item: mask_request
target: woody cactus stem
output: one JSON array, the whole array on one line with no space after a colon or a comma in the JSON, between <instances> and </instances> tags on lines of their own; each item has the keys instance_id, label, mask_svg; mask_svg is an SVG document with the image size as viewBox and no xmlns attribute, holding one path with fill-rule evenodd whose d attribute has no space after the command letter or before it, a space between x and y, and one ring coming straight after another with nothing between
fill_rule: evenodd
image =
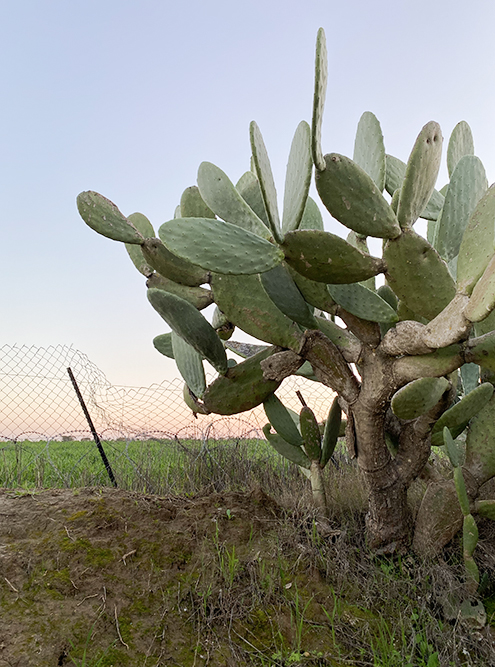
<instances>
[{"instance_id":1,"label":"woody cactus stem","mask_svg":"<svg viewBox=\"0 0 495 667\"><path fill-rule=\"evenodd\" d=\"M370 545L384 552L405 551L412 545L421 555L435 555L463 524L452 480L442 480L430 456L432 447L443 446L443 428L447 425L455 439L468 427L466 462L463 468L469 501L484 512L494 512L492 505L476 504L480 486L495 475L495 409L492 386L495 375L495 185L489 186L466 122L454 129L446 150L450 183L436 190L443 140L439 124L431 120L419 132L406 163L386 153L380 122L368 111L359 122L352 159L334 152L324 154L321 143L324 101L328 72L324 31L319 30L317 39L312 126L303 120L296 129L288 161L282 212L265 144L257 123L250 123L251 169L234 184L220 168L206 161L199 166L197 184L184 190L174 216L156 232L146 217L138 212L127 217L111 202L93 191L78 196L78 211L89 226L102 235L125 244L136 268L147 278L149 301L172 331L156 337L153 343L161 353L174 358L187 386L185 399L195 414L235 414L263 404L269 423L262 429L270 445L310 476L315 504L325 512L325 469L339 437L342 410L345 414L347 450L356 460L370 494L366 536ZM304 405L299 415L283 405L274 393L290 375L300 375L328 386L336 394L321 437L311 408ZM340 235L325 231L321 211L308 193L313 172L317 191L325 209L347 229ZM408 488L419 475L430 482L414 520L407 502ZM373 257L368 249L367 236L383 240L382 257ZM260 341L258 346L230 340L236 328ZM218 371L218 376L208 387L204 371L205 359ZM426 239L414 227L419 218L429 221ZM211 324L201 310L214 302L216 307ZM226 355L232 351L245 359L237 363Z\"/></svg>"}]
</instances>

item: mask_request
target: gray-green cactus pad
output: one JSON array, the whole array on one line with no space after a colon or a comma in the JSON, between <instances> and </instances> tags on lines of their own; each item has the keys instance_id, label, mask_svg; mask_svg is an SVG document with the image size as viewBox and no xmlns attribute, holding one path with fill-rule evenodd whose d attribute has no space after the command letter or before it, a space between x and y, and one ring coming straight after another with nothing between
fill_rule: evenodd
<instances>
[{"instance_id":1,"label":"gray-green cactus pad","mask_svg":"<svg viewBox=\"0 0 495 667\"><path fill-rule=\"evenodd\" d=\"M304 213L310 185L313 165L311 153L311 130L308 124L302 120L297 129L291 147L287 168L284 193L282 224L282 233L298 229Z\"/></svg>"},{"instance_id":2,"label":"gray-green cactus pad","mask_svg":"<svg viewBox=\"0 0 495 667\"><path fill-rule=\"evenodd\" d=\"M218 274L213 274L211 281L215 302L223 313L242 330L260 340L283 347L298 350L302 339L302 335L298 325L281 312L267 294L258 275L248 276L230 276Z\"/></svg>"},{"instance_id":3,"label":"gray-green cactus pad","mask_svg":"<svg viewBox=\"0 0 495 667\"><path fill-rule=\"evenodd\" d=\"M484 168L479 158L469 155L461 158L453 172L436 232L435 239L435 247L444 260L448 262L458 255L463 235L473 211L481 198L487 190L488 185Z\"/></svg>"},{"instance_id":4,"label":"gray-green cactus pad","mask_svg":"<svg viewBox=\"0 0 495 667\"><path fill-rule=\"evenodd\" d=\"M146 284L148 288L157 288L176 295L184 299L194 305L198 310L202 310L213 303L213 295L211 290L201 287L191 287L177 283L157 273L153 273L149 278Z\"/></svg>"},{"instance_id":5,"label":"gray-green cactus pad","mask_svg":"<svg viewBox=\"0 0 495 667\"><path fill-rule=\"evenodd\" d=\"M257 235L225 221L202 218L181 218L166 222L159 228L159 235L163 243L172 253L208 270L230 275L251 274L260 273L272 269L282 261L284 256L280 248Z\"/></svg>"},{"instance_id":6,"label":"gray-green cactus pad","mask_svg":"<svg viewBox=\"0 0 495 667\"><path fill-rule=\"evenodd\" d=\"M341 238L330 233L316 230L298 230L286 234L282 247L287 261L294 269L304 276L318 282L336 284L360 282L380 273L384 270L384 264L382 260L363 253Z\"/></svg>"},{"instance_id":7,"label":"gray-green cactus pad","mask_svg":"<svg viewBox=\"0 0 495 667\"><path fill-rule=\"evenodd\" d=\"M270 237L269 229L249 206L225 173L219 168L210 162L202 162L198 170L198 185L202 198L214 213L227 222L237 225L242 228L266 239Z\"/></svg>"},{"instance_id":8,"label":"gray-green cactus pad","mask_svg":"<svg viewBox=\"0 0 495 667\"><path fill-rule=\"evenodd\" d=\"M173 353L179 372L188 386L195 396L201 398L206 390L206 383L204 370L202 361L203 357L190 345L183 340L179 335L172 331L172 337L171 335Z\"/></svg>"},{"instance_id":9,"label":"gray-green cactus pad","mask_svg":"<svg viewBox=\"0 0 495 667\"><path fill-rule=\"evenodd\" d=\"M144 239L142 234L136 228L120 211L115 204L95 191L87 191L79 194L77 198L77 205L79 213L87 225L95 231L104 236L124 243L135 244L142 244Z\"/></svg>"},{"instance_id":10,"label":"gray-green cactus pad","mask_svg":"<svg viewBox=\"0 0 495 667\"><path fill-rule=\"evenodd\" d=\"M306 301L314 307L325 312L332 313L335 311L336 305L329 293L325 284L320 282L313 281L297 272L293 267L289 266L289 270L294 281Z\"/></svg>"},{"instance_id":11,"label":"gray-green cactus pad","mask_svg":"<svg viewBox=\"0 0 495 667\"><path fill-rule=\"evenodd\" d=\"M275 348L269 348L228 369L227 373L216 378L214 382L208 387L203 397L204 404L209 411L217 414L228 415L236 414L253 408L260 404L279 387L280 382L273 381L264 379L260 363L274 353Z\"/></svg>"},{"instance_id":12,"label":"gray-green cactus pad","mask_svg":"<svg viewBox=\"0 0 495 667\"><path fill-rule=\"evenodd\" d=\"M271 425L278 434L288 442L293 445L299 447L303 444L303 439L294 419L293 415L295 415L298 423L298 416L287 409L275 394L271 394L263 403L265 413Z\"/></svg>"},{"instance_id":13,"label":"gray-green cactus pad","mask_svg":"<svg viewBox=\"0 0 495 667\"><path fill-rule=\"evenodd\" d=\"M177 296L158 289L148 289L148 299L152 305L169 326L217 369L219 373L226 373L228 368L226 354L222 343L215 331L203 316L193 305Z\"/></svg>"},{"instance_id":14,"label":"gray-green cactus pad","mask_svg":"<svg viewBox=\"0 0 495 667\"><path fill-rule=\"evenodd\" d=\"M181 197L180 208L180 215L175 217L189 218L191 217L204 218L215 218L215 214L208 206L203 199L197 186L189 186L183 193Z\"/></svg>"},{"instance_id":15,"label":"gray-green cactus pad","mask_svg":"<svg viewBox=\"0 0 495 667\"><path fill-rule=\"evenodd\" d=\"M153 340L153 344L156 350L165 356L172 359L174 358L173 350L172 345L172 332L156 336Z\"/></svg>"},{"instance_id":16,"label":"gray-green cactus pad","mask_svg":"<svg viewBox=\"0 0 495 667\"><path fill-rule=\"evenodd\" d=\"M386 154L386 178L385 187L387 191L394 199L397 197L397 202L391 204L394 211L397 211L398 205L400 198L400 192L406 171L406 164L401 160L391 155ZM419 216L432 222L437 220L443 207L444 197L441 193L434 189L430 199Z\"/></svg>"},{"instance_id":17,"label":"gray-green cactus pad","mask_svg":"<svg viewBox=\"0 0 495 667\"><path fill-rule=\"evenodd\" d=\"M393 397L391 403L392 410L397 417L407 420L414 419L422 415L427 412L436 405L444 393L450 386L449 382L446 378L426 377L414 381L401 388Z\"/></svg>"},{"instance_id":18,"label":"gray-green cactus pad","mask_svg":"<svg viewBox=\"0 0 495 667\"><path fill-rule=\"evenodd\" d=\"M495 251L495 183L487 191L478 203L471 217L463 236L459 251L459 256L457 264L457 282L458 288L461 293L471 294L476 284L488 265Z\"/></svg>"},{"instance_id":19,"label":"gray-green cactus pad","mask_svg":"<svg viewBox=\"0 0 495 667\"><path fill-rule=\"evenodd\" d=\"M353 161L361 167L372 179L376 184L381 193L385 186L386 168L385 149L383 135L379 121L373 113L369 112L364 112L359 120L354 146Z\"/></svg>"},{"instance_id":20,"label":"gray-green cactus pad","mask_svg":"<svg viewBox=\"0 0 495 667\"><path fill-rule=\"evenodd\" d=\"M494 388L492 384L488 383L483 383L477 387L446 411L443 414L434 425L432 431L432 445L437 446L443 445L443 429L447 426L454 438L458 437L464 430L472 418L481 411L491 398L494 392Z\"/></svg>"},{"instance_id":21,"label":"gray-green cactus pad","mask_svg":"<svg viewBox=\"0 0 495 667\"><path fill-rule=\"evenodd\" d=\"M405 303L408 308L418 315L431 320L442 311L454 297L456 292L455 285L447 266L435 250L427 241L412 230L405 230L399 238L387 241L384 250L384 258L387 264L387 281L399 299Z\"/></svg>"},{"instance_id":22,"label":"gray-green cactus pad","mask_svg":"<svg viewBox=\"0 0 495 667\"><path fill-rule=\"evenodd\" d=\"M407 164L397 213L397 218L402 228L410 228L422 213L430 199L436 182L440 165L443 139L440 127L436 122L430 121L422 129L416 140Z\"/></svg>"},{"instance_id":23,"label":"gray-green cactus pad","mask_svg":"<svg viewBox=\"0 0 495 667\"><path fill-rule=\"evenodd\" d=\"M350 229L362 235L383 238L395 238L400 235L400 228L395 214L381 193L380 189L369 175L359 166L347 157L333 153L325 156L326 167L324 171L317 171L315 178L317 190L325 206L333 217Z\"/></svg>"},{"instance_id":24,"label":"gray-green cactus pad","mask_svg":"<svg viewBox=\"0 0 495 667\"><path fill-rule=\"evenodd\" d=\"M301 447L295 446L289 443L276 433L270 433L270 424L267 424L263 429L264 434L268 441L278 453L297 465L309 469L312 464Z\"/></svg>"},{"instance_id":25,"label":"gray-green cactus pad","mask_svg":"<svg viewBox=\"0 0 495 667\"><path fill-rule=\"evenodd\" d=\"M324 229L323 219L317 203L310 197L307 197L306 203L302 218L298 228L301 229L311 229L323 231Z\"/></svg>"},{"instance_id":26,"label":"gray-green cactus pad","mask_svg":"<svg viewBox=\"0 0 495 667\"><path fill-rule=\"evenodd\" d=\"M175 255L168 250L159 239L154 238L145 240L141 248L145 261L156 270L161 275L175 282L188 286L198 286L208 282L209 278L209 273L204 269L190 262Z\"/></svg>"},{"instance_id":27,"label":"gray-green cactus pad","mask_svg":"<svg viewBox=\"0 0 495 667\"><path fill-rule=\"evenodd\" d=\"M263 198L269 222L270 229L276 241L281 241L280 230L280 223L277 200L277 194L274 180L268 155L260 129L253 120L250 125L250 139L253 159Z\"/></svg>"},{"instance_id":28,"label":"gray-green cactus pad","mask_svg":"<svg viewBox=\"0 0 495 667\"><path fill-rule=\"evenodd\" d=\"M317 36L315 66L315 75L311 135L312 133L312 153L313 159L316 169L321 170L325 170L325 162L321 146L321 134L322 122L328 75L328 62L326 40L324 30L320 28Z\"/></svg>"},{"instance_id":29,"label":"gray-green cactus pad","mask_svg":"<svg viewBox=\"0 0 495 667\"><path fill-rule=\"evenodd\" d=\"M261 281L264 288L268 295L279 309L288 317L302 326L309 329L317 329L318 325L307 303L293 280L289 271L284 264L280 265L269 271L261 274Z\"/></svg>"},{"instance_id":30,"label":"gray-green cactus pad","mask_svg":"<svg viewBox=\"0 0 495 667\"><path fill-rule=\"evenodd\" d=\"M461 158L467 155L474 155L474 143L470 127L466 121L460 121L455 127L450 137L447 152L447 164L449 177L451 177L457 165Z\"/></svg>"},{"instance_id":31,"label":"gray-green cactus pad","mask_svg":"<svg viewBox=\"0 0 495 667\"><path fill-rule=\"evenodd\" d=\"M464 313L465 317L472 322L480 322L488 317L495 307L495 253L482 276L475 286Z\"/></svg>"},{"instance_id":32,"label":"gray-green cactus pad","mask_svg":"<svg viewBox=\"0 0 495 667\"><path fill-rule=\"evenodd\" d=\"M350 313L362 319L370 321L388 323L394 323L398 321L398 317L396 311L383 299L377 293L358 283L353 284L329 285L327 287L333 300Z\"/></svg>"},{"instance_id":33,"label":"gray-green cactus pad","mask_svg":"<svg viewBox=\"0 0 495 667\"><path fill-rule=\"evenodd\" d=\"M331 405L327 418L322 439L321 449L322 451L320 463L321 467L324 468L330 459L335 449L338 440L342 418L342 412L339 403L338 395L336 396Z\"/></svg>"},{"instance_id":34,"label":"gray-green cactus pad","mask_svg":"<svg viewBox=\"0 0 495 667\"><path fill-rule=\"evenodd\" d=\"M466 442L466 453L465 466L474 477L480 486L490 478L495 475L495 395L490 400L473 419L470 424Z\"/></svg>"},{"instance_id":35,"label":"gray-green cactus pad","mask_svg":"<svg viewBox=\"0 0 495 667\"><path fill-rule=\"evenodd\" d=\"M269 226L269 222L259 182L255 175L252 171L247 171L240 178L236 185L236 189L248 205L265 224L268 230Z\"/></svg>"}]
</instances>

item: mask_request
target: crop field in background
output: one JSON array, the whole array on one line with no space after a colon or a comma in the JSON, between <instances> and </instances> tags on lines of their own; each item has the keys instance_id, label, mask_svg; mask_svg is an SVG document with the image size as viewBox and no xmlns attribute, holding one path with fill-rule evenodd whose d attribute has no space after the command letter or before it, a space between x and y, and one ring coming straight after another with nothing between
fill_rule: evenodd
<instances>
[{"instance_id":1,"label":"crop field in background","mask_svg":"<svg viewBox=\"0 0 495 667\"><path fill-rule=\"evenodd\" d=\"M178 439L120 440L104 441L102 444L119 488L145 493L166 494L195 493L198 489L210 486L213 491L246 489L258 479L260 483L274 475L278 482L287 477L292 478L301 476L296 467L274 451L266 441L261 439L195 440L182 440ZM68 441L26 441L0 442L0 486L7 488L72 488L88 486L112 486L96 444L93 440Z\"/></svg>"}]
</instances>

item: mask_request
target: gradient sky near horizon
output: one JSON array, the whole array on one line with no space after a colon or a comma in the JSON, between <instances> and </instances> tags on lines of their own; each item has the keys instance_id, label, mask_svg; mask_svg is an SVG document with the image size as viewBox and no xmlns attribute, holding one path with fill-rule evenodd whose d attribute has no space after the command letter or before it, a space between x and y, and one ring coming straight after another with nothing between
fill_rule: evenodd
<instances>
[{"instance_id":1,"label":"gradient sky near horizon","mask_svg":"<svg viewBox=\"0 0 495 667\"><path fill-rule=\"evenodd\" d=\"M446 142L458 121L467 120L473 130L476 152L484 163L490 184L495 180L495 3L491 0L471 0L470 4L454 0L323 0L171 2L167 0L5 0L0 3L0 23L2 35L0 161L1 228L0 298L2 321L0 343L41 346L71 344L89 356L113 384L144 386L177 376L175 365L154 350L151 339L169 329L145 298L145 280L132 265L122 245L97 235L81 221L74 200L81 190L96 190L116 203L126 215L138 210L148 216L156 228L171 217L184 189L195 183L198 165L205 159L220 166L234 182L249 168L249 122L254 119L261 128L270 156L281 202L289 147L298 122L311 116L315 38L320 25L326 32L329 55L329 81L323 129L323 149L352 156L354 137L360 114L372 110L381 122L387 151L406 161L420 128L431 119L440 122ZM345 235L345 230L327 216L326 229ZM446 168L442 167L438 187L446 182Z\"/></svg>"}]
</instances>

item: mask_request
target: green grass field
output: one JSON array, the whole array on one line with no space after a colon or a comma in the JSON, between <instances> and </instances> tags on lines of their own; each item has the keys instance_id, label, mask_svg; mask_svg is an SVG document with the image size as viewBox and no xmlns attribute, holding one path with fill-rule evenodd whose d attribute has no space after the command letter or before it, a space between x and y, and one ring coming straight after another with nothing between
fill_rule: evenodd
<instances>
[{"instance_id":1,"label":"green grass field","mask_svg":"<svg viewBox=\"0 0 495 667\"><path fill-rule=\"evenodd\" d=\"M212 486L213 490L244 489L255 479L262 480L274 475L279 482L286 476L293 477L299 474L294 466L280 456L263 440L254 439L224 440L211 440L206 443L196 440L151 440L107 441L101 442L119 488L147 493L172 494L193 493L205 486ZM92 441L25 441L0 443L0 486L7 488L55 488L112 485L96 444Z\"/></svg>"}]
</instances>

